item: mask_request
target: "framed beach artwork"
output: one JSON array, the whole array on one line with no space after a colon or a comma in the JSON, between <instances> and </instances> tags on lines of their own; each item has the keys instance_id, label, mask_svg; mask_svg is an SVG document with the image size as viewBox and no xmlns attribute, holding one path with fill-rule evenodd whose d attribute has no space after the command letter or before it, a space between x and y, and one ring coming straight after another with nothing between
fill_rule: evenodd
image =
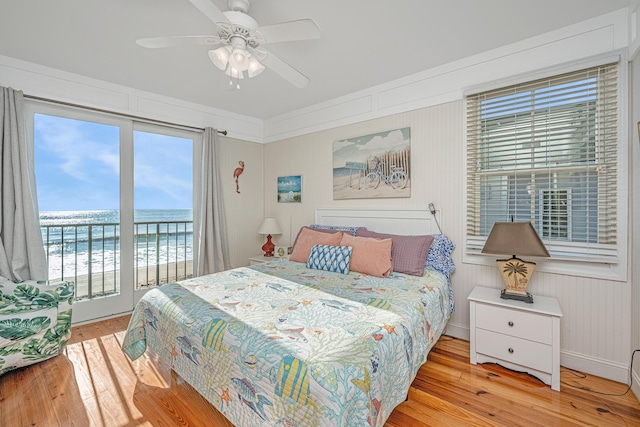
<instances>
[{"instance_id":1,"label":"framed beach artwork","mask_svg":"<svg viewBox=\"0 0 640 427\"><path fill-rule=\"evenodd\" d=\"M402 198L411 196L410 163L410 127L400 128L333 142L333 200L371 198Z\"/></svg>"},{"instance_id":2,"label":"framed beach artwork","mask_svg":"<svg viewBox=\"0 0 640 427\"><path fill-rule=\"evenodd\" d=\"M285 176L277 178L277 192L278 202L285 203L300 203L302 200L302 195L301 178L300 174L295 176Z\"/></svg>"}]
</instances>

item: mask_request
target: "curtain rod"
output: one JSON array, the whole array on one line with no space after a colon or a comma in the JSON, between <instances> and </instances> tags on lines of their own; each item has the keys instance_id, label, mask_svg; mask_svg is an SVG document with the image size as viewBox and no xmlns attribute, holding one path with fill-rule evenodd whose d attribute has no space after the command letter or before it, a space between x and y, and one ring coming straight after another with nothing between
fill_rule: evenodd
<instances>
[{"instance_id":1,"label":"curtain rod","mask_svg":"<svg viewBox=\"0 0 640 427\"><path fill-rule=\"evenodd\" d=\"M204 131L204 128L197 127L153 119L122 113L115 112L94 107L90 107L78 104L56 100L24 94L24 97L33 100L62 105L77 108L114 115L135 120L154 124L158 124L185 129L201 131ZM228 132L225 130L217 130L217 133L226 136Z\"/></svg>"}]
</instances>

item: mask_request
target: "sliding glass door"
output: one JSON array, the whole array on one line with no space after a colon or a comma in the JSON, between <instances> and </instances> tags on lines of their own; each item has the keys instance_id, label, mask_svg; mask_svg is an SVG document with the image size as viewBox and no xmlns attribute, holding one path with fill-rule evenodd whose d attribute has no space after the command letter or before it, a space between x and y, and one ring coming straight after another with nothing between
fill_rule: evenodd
<instances>
[{"instance_id":1,"label":"sliding glass door","mask_svg":"<svg viewBox=\"0 0 640 427\"><path fill-rule=\"evenodd\" d=\"M193 135L184 131L164 129L160 134L157 127L144 124L136 124L134 131L134 251L135 258L134 273L135 290L140 290L191 277L193 272Z\"/></svg>"},{"instance_id":2,"label":"sliding glass door","mask_svg":"<svg viewBox=\"0 0 640 427\"><path fill-rule=\"evenodd\" d=\"M189 277L193 271L193 169L194 144L199 144L200 134L171 128L135 123L129 119L76 109L36 103L28 105L28 125L34 145L36 178L41 227L48 264L49 280L67 280L75 283L76 299L73 309L73 322L77 323L130 311L139 294L156 285Z\"/></svg>"}]
</instances>

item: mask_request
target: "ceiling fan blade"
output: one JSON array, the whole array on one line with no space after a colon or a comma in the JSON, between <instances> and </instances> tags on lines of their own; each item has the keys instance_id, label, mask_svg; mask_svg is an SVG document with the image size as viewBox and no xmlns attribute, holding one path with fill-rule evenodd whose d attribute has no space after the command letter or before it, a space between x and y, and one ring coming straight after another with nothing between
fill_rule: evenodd
<instances>
[{"instance_id":1,"label":"ceiling fan blade","mask_svg":"<svg viewBox=\"0 0 640 427\"><path fill-rule=\"evenodd\" d=\"M135 42L141 46L147 48L163 48L176 46L195 45L208 45L220 43L220 38L217 36L174 36L172 37L160 37L139 39Z\"/></svg>"},{"instance_id":2,"label":"ceiling fan blade","mask_svg":"<svg viewBox=\"0 0 640 427\"><path fill-rule=\"evenodd\" d=\"M256 31L262 34L265 40L262 44L301 40L315 39L320 38L320 28L312 19L302 19L299 20L258 27Z\"/></svg>"},{"instance_id":3,"label":"ceiling fan blade","mask_svg":"<svg viewBox=\"0 0 640 427\"><path fill-rule=\"evenodd\" d=\"M211 0L188 0L197 8L214 23L222 22L229 23L228 19L226 17L220 9L211 2Z\"/></svg>"},{"instance_id":4,"label":"ceiling fan blade","mask_svg":"<svg viewBox=\"0 0 640 427\"><path fill-rule=\"evenodd\" d=\"M304 75L297 70L268 51L261 49L267 55L259 59L261 63L288 81L297 88L304 88L309 84L310 80Z\"/></svg>"}]
</instances>

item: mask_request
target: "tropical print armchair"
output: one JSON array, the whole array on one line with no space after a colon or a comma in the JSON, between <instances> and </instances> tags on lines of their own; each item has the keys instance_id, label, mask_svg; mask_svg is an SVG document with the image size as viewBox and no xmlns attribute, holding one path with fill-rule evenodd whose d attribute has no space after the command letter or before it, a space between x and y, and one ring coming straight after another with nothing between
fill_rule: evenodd
<instances>
[{"instance_id":1,"label":"tropical print armchair","mask_svg":"<svg viewBox=\"0 0 640 427\"><path fill-rule=\"evenodd\" d=\"M70 282L62 281L56 282L31 280L15 282L0 276L0 375L15 369L45 360L60 354L71 335L72 302L74 297L74 285Z\"/></svg>"}]
</instances>

